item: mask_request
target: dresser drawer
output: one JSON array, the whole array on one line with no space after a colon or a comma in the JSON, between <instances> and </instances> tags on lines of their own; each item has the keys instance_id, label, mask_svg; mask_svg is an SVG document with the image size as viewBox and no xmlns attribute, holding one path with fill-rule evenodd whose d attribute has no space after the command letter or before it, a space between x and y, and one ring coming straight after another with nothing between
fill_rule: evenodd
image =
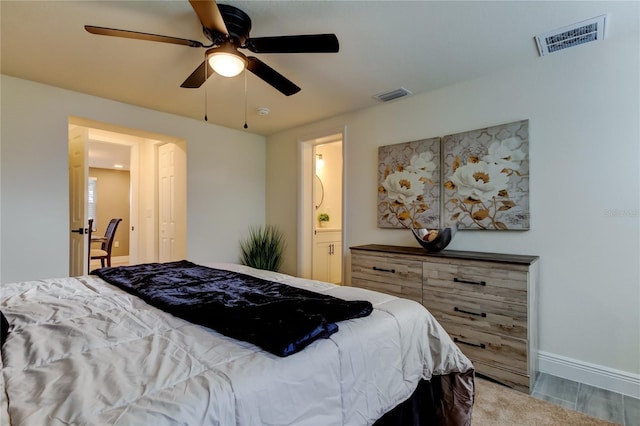
<instances>
[{"instance_id":1,"label":"dresser drawer","mask_svg":"<svg viewBox=\"0 0 640 426\"><path fill-rule=\"evenodd\" d=\"M530 393L534 385L536 377L535 372L533 376L514 372L480 362L476 360L473 364L477 373L487 376L503 384L525 393Z\"/></svg>"},{"instance_id":2,"label":"dresser drawer","mask_svg":"<svg viewBox=\"0 0 640 426\"><path fill-rule=\"evenodd\" d=\"M518 264L511 268L507 265L499 264L494 265L484 262L476 264L423 262L423 276L425 285L437 288L456 294L462 294L471 297L485 297L498 301L513 301L519 303L527 303L527 292L528 272L526 268L518 268Z\"/></svg>"},{"instance_id":3,"label":"dresser drawer","mask_svg":"<svg viewBox=\"0 0 640 426\"><path fill-rule=\"evenodd\" d=\"M452 322L443 320L439 321L465 355L469 357L472 362L477 361L495 367L512 371L519 374L528 375L527 354L527 341L522 339L517 339L503 335L484 332Z\"/></svg>"},{"instance_id":4,"label":"dresser drawer","mask_svg":"<svg viewBox=\"0 0 640 426\"><path fill-rule=\"evenodd\" d=\"M501 334L507 334L511 337L525 339L527 338L527 304L497 302L493 300L467 296L460 294L452 294L440 291L438 287L425 286L423 292L423 305L440 321L447 321L465 327L472 327L479 331Z\"/></svg>"},{"instance_id":5,"label":"dresser drawer","mask_svg":"<svg viewBox=\"0 0 640 426\"><path fill-rule=\"evenodd\" d=\"M386 256L384 257L357 253L353 253L352 258L351 286L367 288L400 297L411 299L421 303L422 301L422 262L403 259L398 259Z\"/></svg>"}]
</instances>

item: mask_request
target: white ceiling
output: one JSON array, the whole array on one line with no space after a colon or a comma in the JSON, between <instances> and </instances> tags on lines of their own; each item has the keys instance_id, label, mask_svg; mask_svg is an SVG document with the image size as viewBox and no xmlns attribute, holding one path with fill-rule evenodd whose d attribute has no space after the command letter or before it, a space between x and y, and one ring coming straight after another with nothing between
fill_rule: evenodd
<instances>
[{"instance_id":1,"label":"white ceiling","mask_svg":"<svg viewBox=\"0 0 640 426\"><path fill-rule=\"evenodd\" d=\"M417 94L504 69L551 58L538 56L534 40L535 35L604 14L608 15L607 39L621 37L638 37L638 3L602 1L495 1L232 1L221 1L243 9L253 19L252 37L323 33L336 33L340 43L340 52L323 54L269 54L255 55L301 87L303 91L290 97L285 97L252 74L248 74L247 118L250 132L267 135L278 131L377 104L372 95L403 87ZM243 126L245 113L244 80L242 76L228 79L215 75L200 89L182 89L179 84L203 61L204 50L169 44L93 35L83 29L84 24L174 36L206 42L199 21L187 0L140 1L15 1L1 0L0 4L1 24L1 73L118 101L202 120L205 112L205 86L209 122L239 129ZM270 115L259 116L258 107L270 108Z\"/></svg>"},{"instance_id":2,"label":"white ceiling","mask_svg":"<svg viewBox=\"0 0 640 426\"><path fill-rule=\"evenodd\" d=\"M117 143L105 142L98 140L89 140L87 145L88 149L88 167L130 171L131 146L119 144Z\"/></svg>"}]
</instances>

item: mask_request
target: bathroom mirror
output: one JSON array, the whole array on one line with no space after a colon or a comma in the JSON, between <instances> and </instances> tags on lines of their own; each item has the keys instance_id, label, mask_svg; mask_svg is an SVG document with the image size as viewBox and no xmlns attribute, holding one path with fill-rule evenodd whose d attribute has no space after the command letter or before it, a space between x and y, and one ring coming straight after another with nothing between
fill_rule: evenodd
<instances>
[{"instance_id":1,"label":"bathroom mirror","mask_svg":"<svg viewBox=\"0 0 640 426\"><path fill-rule=\"evenodd\" d=\"M324 189L323 184L319 176L315 175L314 191L315 195L315 206L316 210L319 209L323 202L324 198Z\"/></svg>"}]
</instances>

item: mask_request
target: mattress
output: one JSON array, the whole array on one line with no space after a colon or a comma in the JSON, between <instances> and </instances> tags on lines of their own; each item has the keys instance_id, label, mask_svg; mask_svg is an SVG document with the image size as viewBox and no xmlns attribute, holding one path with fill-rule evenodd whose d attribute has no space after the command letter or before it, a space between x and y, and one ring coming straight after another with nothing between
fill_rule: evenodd
<instances>
[{"instance_id":1,"label":"mattress","mask_svg":"<svg viewBox=\"0 0 640 426\"><path fill-rule=\"evenodd\" d=\"M319 282L233 264L211 264L206 266L235 271L346 300L369 300L375 309L368 317L339 321L339 331L314 342L299 352L286 357L277 356L247 342L235 339L168 314L94 276L71 277L6 284L1 288L0 307L12 328L3 346L0 402L3 424L20 425L97 424L277 425L370 425L411 396L421 380L429 380L435 375L470 372L474 368L439 324L424 307L415 302L368 290Z\"/></svg>"}]
</instances>

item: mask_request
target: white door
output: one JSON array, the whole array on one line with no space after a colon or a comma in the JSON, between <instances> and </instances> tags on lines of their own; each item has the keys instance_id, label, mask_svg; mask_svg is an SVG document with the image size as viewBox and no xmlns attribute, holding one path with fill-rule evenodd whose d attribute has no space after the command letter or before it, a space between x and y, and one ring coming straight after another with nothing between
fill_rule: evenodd
<instances>
[{"instance_id":1,"label":"white door","mask_svg":"<svg viewBox=\"0 0 640 426\"><path fill-rule=\"evenodd\" d=\"M69 276L78 276L88 273L88 242L86 236L86 230L88 218L86 213L88 176L87 159L87 146L88 132L86 128L74 127L69 130L69 149L68 153L69 159L69 225L70 233Z\"/></svg>"},{"instance_id":2,"label":"white door","mask_svg":"<svg viewBox=\"0 0 640 426\"><path fill-rule=\"evenodd\" d=\"M159 208L159 261L163 262L186 259L186 153L175 144L169 143L158 147L159 198L158 200Z\"/></svg>"}]
</instances>

